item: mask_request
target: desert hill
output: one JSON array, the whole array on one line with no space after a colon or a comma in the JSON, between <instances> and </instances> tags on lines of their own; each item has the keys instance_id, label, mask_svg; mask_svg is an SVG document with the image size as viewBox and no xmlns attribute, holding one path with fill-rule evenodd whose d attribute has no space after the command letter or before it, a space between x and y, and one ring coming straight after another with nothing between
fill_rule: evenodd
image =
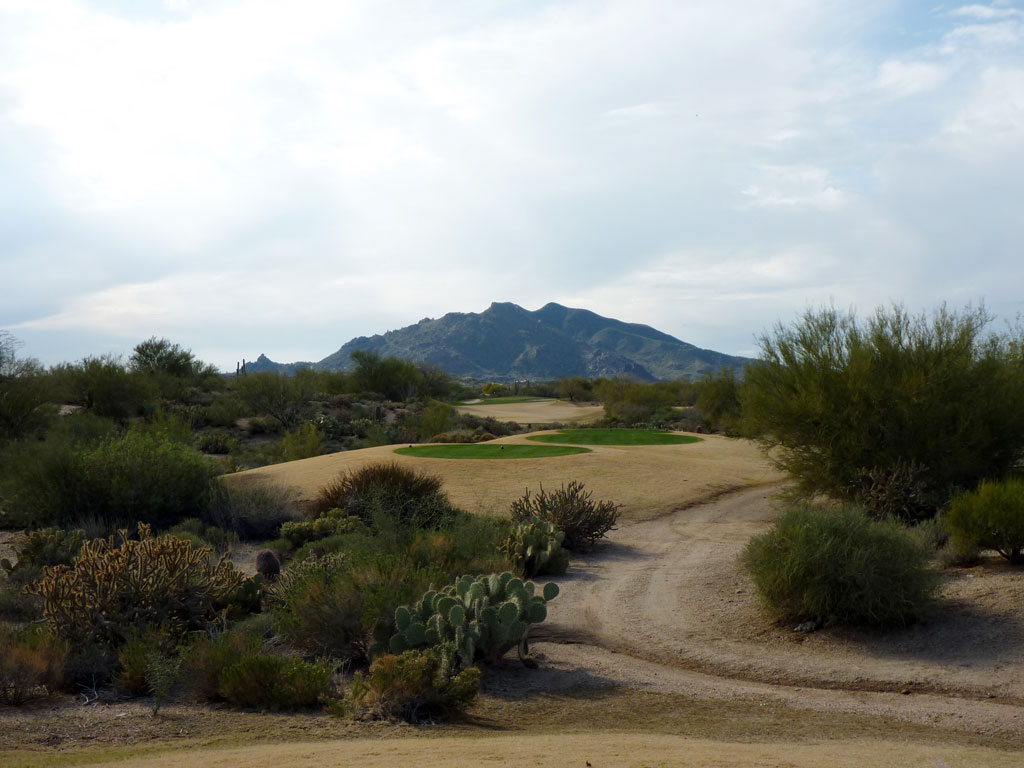
<instances>
[{"instance_id":1,"label":"desert hill","mask_svg":"<svg viewBox=\"0 0 1024 768\"><path fill-rule=\"evenodd\" d=\"M262 355L247 368L251 371L277 370L289 373L305 365L324 370L345 370L351 368L351 352L362 349L438 366L453 376L497 380L530 379L552 379L578 375L588 377L626 375L647 381L698 377L730 366L740 370L748 359L699 348L646 325L606 318L588 310L569 308L552 302L533 312L509 302L493 304L482 313L449 313L437 319L426 318L411 326L372 336L355 337L332 354L315 363L277 363Z\"/></svg>"}]
</instances>

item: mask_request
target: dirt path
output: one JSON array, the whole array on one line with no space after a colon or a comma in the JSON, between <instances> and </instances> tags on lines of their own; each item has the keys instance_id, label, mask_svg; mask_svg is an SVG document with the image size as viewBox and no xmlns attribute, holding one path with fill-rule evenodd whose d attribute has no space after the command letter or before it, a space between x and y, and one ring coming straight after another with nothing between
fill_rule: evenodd
<instances>
[{"instance_id":1,"label":"dirt path","mask_svg":"<svg viewBox=\"0 0 1024 768\"><path fill-rule=\"evenodd\" d=\"M537 647L548 656L551 670L583 670L621 684L720 698L761 696L795 707L892 716L914 722L1005 736L1024 733L1024 610L1022 576L997 563L954 575L944 587L941 608L929 622L902 631L884 634L829 630L804 635L766 621L737 558L749 537L766 529L777 513L770 490L753 489L653 520L629 523L612 534L608 547L574 563L546 623L537 630Z\"/></svg>"}]
</instances>

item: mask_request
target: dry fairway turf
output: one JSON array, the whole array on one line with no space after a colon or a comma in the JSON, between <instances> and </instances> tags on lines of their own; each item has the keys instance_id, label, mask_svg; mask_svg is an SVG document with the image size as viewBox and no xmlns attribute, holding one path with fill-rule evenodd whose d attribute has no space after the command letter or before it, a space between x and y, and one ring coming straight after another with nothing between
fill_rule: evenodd
<instances>
[{"instance_id":1,"label":"dry fairway turf","mask_svg":"<svg viewBox=\"0 0 1024 768\"><path fill-rule=\"evenodd\" d=\"M395 445L338 453L250 470L225 477L228 483L268 482L293 488L301 502L313 499L320 489L342 472L353 470L377 461L392 461L444 477L444 488L456 505L474 513L506 515L510 503L523 494L525 489L556 488L573 480L581 480L597 499L608 499L624 504L620 514L623 520L649 519L708 500L737 489L774 483L783 479L750 441L706 435L701 442L682 445L650 446L592 446L592 453L537 459L493 460L465 459L432 459L395 455ZM523 435L498 439L499 444L529 443Z\"/></svg>"}]
</instances>

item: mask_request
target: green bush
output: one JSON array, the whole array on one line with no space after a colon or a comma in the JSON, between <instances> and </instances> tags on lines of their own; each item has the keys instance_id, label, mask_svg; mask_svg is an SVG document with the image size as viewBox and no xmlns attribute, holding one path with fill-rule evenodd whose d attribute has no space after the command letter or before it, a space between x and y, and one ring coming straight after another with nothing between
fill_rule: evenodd
<instances>
[{"instance_id":1,"label":"green bush","mask_svg":"<svg viewBox=\"0 0 1024 768\"><path fill-rule=\"evenodd\" d=\"M366 674L357 672L343 699L328 708L332 713L377 719L400 719L413 724L432 723L449 719L469 706L478 693L481 673L475 666L457 672L457 656L451 646L421 650L410 650L400 655L386 654L375 659Z\"/></svg>"},{"instance_id":2,"label":"green bush","mask_svg":"<svg viewBox=\"0 0 1024 768\"><path fill-rule=\"evenodd\" d=\"M234 393L245 405L249 412L269 416L281 427L286 430L299 426L306 418L310 410L309 404L315 393L313 386L314 382L307 378L271 372L264 372L239 377L234 380Z\"/></svg>"},{"instance_id":3,"label":"green bush","mask_svg":"<svg viewBox=\"0 0 1024 768\"><path fill-rule=\"evenodd\" d=\"M230 433L225 431L206 431L195 436L195 446L199 451L209 454L229 454L238 447L238 441L232 437Z\"/></svg>"},{"instance_id":4,"label":"green bush","mask_svg":"<svg viewBox=\"0 0 1024 768\"><path fill-rule=\"evenodd\" d=\"M282 525L299 517L294 501L294 493L289 489L264 482L240 483L217 482L215 486L211 503L205 518L211 524L235 533L243 540L269 540L279 536Z\"/></svg>"},{"instance_id":5,"label":"green bush","mask_svg":"<svg viewBox=\"0 0 1024 768\"><path fill-rule=\"evenodd\" d=\"M181 651L181 679L186 692L195 699L207 701L217 701L223 698L220 687L221 676L226 669L239 663L245 658L259 653L263 643L261 638L251 633L233 630L218 633L212 636L206 633L200 633Z\"/></svg>"},{"instance_id":6,"label":"green bush","mask_svg":"<svg viewBox=\"0 0 1024 768\"><path fill-rule=\"evenodd\" d=\"M239 539L237 534L212 525L208 525L198 518L188 518L172 528L167 530L163 535L190 541L197 546L208 546L218 553L228 552L237 544Z\"/></svg>"},{"instance_id":7,"label":"green bush","mask_svg":"<svg viewBox=\"0 0 1024 768\"><path fill-rule=\"evenodd\" d=\"M372 463L361 468L344 473L320 491L313 507L317 514L336 508L357 516L369 525L374 525L374 517L383 515L387 519L377 521L390 526L421 528L436 528L441 526L455 514L446 494L441 491L442 481L440 477L417 471L393 461Z\"/></svg>"},{"instance_id":8,"label":"green bush","mask_svg":"<svg viewBox=\"0 0 1024 768\"><path fill-rule=\"evenodd\" d=\"M969 551L973 548L992 549L1015 565L1024 564L1024 479L1012 478L1001 481L983 481L976 491L954 497L944 521L950 531L953 546L959 550Z\"/></svg>"},{"instance_id":9,"label":"green bush","mask_svg":"<svg viewBox=\"0 0 1024 768\"><path fill-rule=\"evenodd\" d=\"M311 708L318 705L322 699L331 695L336 689L330 664L324 659L311 664L300 659L264 654L251 654L224 670L219 678L219 692L222 697L237 706L253 709L281 711L292 711Z\"/></svg>"},{"instance_id":10,"label":"green bush","mask_svg":"<svg viewBox=\"0 0 1024 768\"><path fill-rule=\"evenodd\" d=\"M62 687L64 676L64 666L67 655L67 645L37 628L25 630L14 630L0 624L0 703L18 706L40 695L56 693Z\"/></svg>"},{"instance_id":11,"label":"green bush","mask_svg":"<svg viewBox=\"0 0 1024 768\"><path fill-rule=\"evenodd\" d=\"M318 456L323 452L324 442L324 435L317 425L311 422L307 422L289 431L281 438L282 461L294 461Z\"/></svg>"},{"instance_id":12,"label":"green bush","mask_svg":"<svg viewBox=\"0 0 1024 768\"><path fill-rule=\"evenodd\" d=\"M0 560L0 568L13 577L26 571L41 575L42 569L48 566L71 565L78 554L85 539L84 532L80 530L45 529L29 532L26 542L18 549L16 561L13 565L6 559Z\"/></svg>"},{"instance_id":13,"label":"green bush","mask_svg":"<svg viewBox=\"0 0 1024 768\"><path fill-rule=\"evenodd\" d=\"M610 501L592 501L592 492L584 490L584 483L573 481L568 485L549 493L542 488L534 497L528 488L523 496L511 504L511 516L514 521L527 522L535 518L551 523L555 529L564 533L564 545L567 549L576 551L589 548L609 531L614 529L620 506Z\"/></svg>"},{"instance_id":14,"label":"green bush","mask_svg":"<svg viewBox=\"0 0 1024 768\"><path fill-rule=\"evenodd\" d=\"M20 343L5 331L0 331L0 443L25 436L43 427L52 411L48 406L55 394L52 379L36 360L17 357L16 352Z\"/></svg>"},{"instance_id":15,"label":"green bush","mask_svg":"<svg viewBox=\"0 0 1024 768\"><path fill-rule=\"evenodd\" d=\"M746 431L757 436L782 468L797 480L799 490L808 497L819 493L860 503L877 515L893 514L907 521L930 517L959 490L974 488L983 478L1004 476L1024 454L1024 332L1019 328L1007 335L985 334L990 317L983 309L952 312L943 307L931 317L910 315L900 307L879 310L865 324L832 308L808 312L792 327L778 326L760 339L761 361L747 367L740 392Z\"/></svg>"},{"instance_id":16,"label":"green bush","mask_svg":"<svg viewBox=\"0 0 1024 768\"><path fill-rule=\"evenodd\" d=\"M147 405L155 401L158 394L155 382L148 376L142 373L128 370L118 357L107 355L99 357L89 357L74 365L63 365L53 369L55 384L69 402L84 406L97 415L122 420L135 416L142 415Z\"/></svg>"},{"instance_id":17,"label":"green bush","mask_svg":"<svg viewBox=\"0 0 1024 768\"><path fill-rule=\"evenodd\" d=\"M904 626L920 618L928 608L938 584L938 576L929 566L930 552L895 522L872 521L863 510L857 507L823 508L801 506L787 510L768 534L752 538L743 552L743 561L766 608L779 619L789 621L891 627Z\"/></svg>"},{"instance_id":18,"label":"green bush","mask_svg":"<svg viewBox=\"0 0 1024 768\"><path fill-rule=\"evenodd\" d=\"M334 536L358 532L365 529L358 517L346 514L338 508L328 510L313 520L297 521L285 523L281 526L280 534L282 539L286 540L292 549L296 549L310 542Z\"/></svg>"}]
</instances>

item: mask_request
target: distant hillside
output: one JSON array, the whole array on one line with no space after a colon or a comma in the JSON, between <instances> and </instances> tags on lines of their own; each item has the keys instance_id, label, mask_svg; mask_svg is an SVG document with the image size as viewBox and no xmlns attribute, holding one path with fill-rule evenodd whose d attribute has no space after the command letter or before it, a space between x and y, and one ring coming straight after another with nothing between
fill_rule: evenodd
<instances>
[{"instance_id":1,"label":"distant hillside","mask_svg":"<svg viewBox=\"0 0 1024 768\"><path fill-rule=\"evenodd\" d=\"M501 381L516 379L546 380L578 375L588 377L626 375L645 380L696 378L731 365L738 370L750 360L696 347L645 325L628 323L600 316L587 310L568 308L552 302L534 312L512 303L494 303L482 313L451 313L380 335L353 338L333 354L316 363L276 363L262 355L247 366L249 371L276 370L290 373L305 366L326 370L346 370L352 367L350 356L354 350L374 350L384 357L392 356L436 365L454 376Z\"/></svg>"}]
</instances>

